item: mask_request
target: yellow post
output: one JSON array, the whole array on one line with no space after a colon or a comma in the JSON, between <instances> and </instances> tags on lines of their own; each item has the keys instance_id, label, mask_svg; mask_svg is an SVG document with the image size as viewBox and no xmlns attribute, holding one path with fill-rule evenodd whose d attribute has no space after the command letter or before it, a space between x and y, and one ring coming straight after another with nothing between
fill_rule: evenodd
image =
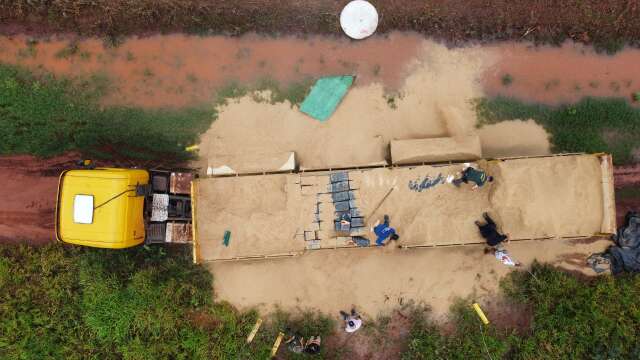
<instances>
[{"instance_id":1,"label":"yellow post","mask_svg":"<svg viewBox=\"0 0 640 360\"><path fill-rule=\"evenodd\" d=\"M247 343L251 343L253 340L262 323L262 319L260 318L258 318L252 330L248 336L246 341Z\"/></svg>"},{"instance_id":2,"label":"yellow post","mask_svg":"<svg viewBox=\"0 0 640 360\"><path fill-rule=\"evenodd\" d=\"M275 357L276 354L278 350L282 340L284 336L284 333L280 332L279 333L275 341L271 351L271 357Z\"/></svg>"},{"instance_id":3,"label":"yellow post","mask_svg":"<svg viewBox=\"0 0 640 360\"><path fill-rule=\"evenodd\" d=\"M489 321L480 307L478 303L474 303L473 306L474 309L481 320L485 325L489 325Z\"/></svg>"},{"instance_id":4,"label":"yellow post","mask_svg":"<svg viewBox=\"0 0 640 360\"><path fill-rule=\"evenodd\" d=\"M197 204L196 201L197 197L196 195L196 191L197 185L196 187L195 181L191 181L190 188L191 186L191 195L190 193L191 201L192 225L192 249L193 263L198 265L199 261L199 245L197 235L198 230L197 229L197 219L196 208Z\"/></svg>"}]
</instances>

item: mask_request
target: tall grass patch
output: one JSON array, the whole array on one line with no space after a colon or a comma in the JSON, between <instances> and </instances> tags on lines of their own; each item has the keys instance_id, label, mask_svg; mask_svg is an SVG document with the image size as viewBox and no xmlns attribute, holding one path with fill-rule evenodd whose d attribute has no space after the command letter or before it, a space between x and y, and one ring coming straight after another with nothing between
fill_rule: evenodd
<instances>
[{"instance_id":1,"label":"tall grass patch","mask_svg":"<svg viewBox=\"0 0 640 360\"><path fill-rule=\"evenodd\" d=\"M18 67L0 64L0 136L3 140L0 144L0 154L32 154L44 157L58 155L67 151L79 151L85 156L100 159L125 158L150 160L155 159L166 159L178 162L191 158L185 147L196 141L199 134L207 129L215 116L213 105L209 108L163 109L152 110L130 107L100 107L99 99L109 89L105 77L94 76L81 80L58 78L49 74L38 76Z\"/></svg>"},{"instance_id":2,"label":"tall grass patch","mask_svg":"<svg viewBox=\"0 0 640 360\"><path fill-rule=\"evenodd\" d=\"M638 300L640 296L640 278L632 276L601 276L591 279L584 279L547 265L534 263L530 271L514 271L502 281L501 286L506 299L532 312L533 318L528 332L520 333L506 329L501 330L491 323L486 327L482 324L467 302L455 305L452 310L453 333L445 335L439 328L422 316L415 316L407 350L402 359L627 359L640 359L640 308ZM492 313L486 313L491 321Z\"/></svg>"},{"instance_id":3,"label":"tall grass patch","mask_svg":"<svg viewBox=\"0 0 640 360\"><path fill-rule=\"evenodd\" d=\"M551 106L525 103L511 98L498 97L490 99L481 99L476 104L476 108L479 119L479 126L515 119L532 119L544 127L551 135L551 140L554 152L605 152L613 154L614 162L618 164L625 164L633 161L633 150L640 147L640 110L631 106L624 98L585 98L579 102L571 105Z\"/></svg>"},{"instance_id":4,"label":"tall grass patch","mask_svg":"<svg viewBox=\"0 0 640 360\"><path fill-rule=\"evenodd\" d=\"M288 329L302 334L328 336L333 330L333 323L325 317L313 313L290 314L282 312L268 318L253 342L246 345L246 338L256 322L258 314L255 310L239 311L228 303L212 301L212 276L204 267L191 263L189 248L140 247L117 251L50 244L42 247L0 245L0 359L243 359L268 358L277 333ZM286 345L280 352L286 355Z\"/></svg>"}]
</instances>

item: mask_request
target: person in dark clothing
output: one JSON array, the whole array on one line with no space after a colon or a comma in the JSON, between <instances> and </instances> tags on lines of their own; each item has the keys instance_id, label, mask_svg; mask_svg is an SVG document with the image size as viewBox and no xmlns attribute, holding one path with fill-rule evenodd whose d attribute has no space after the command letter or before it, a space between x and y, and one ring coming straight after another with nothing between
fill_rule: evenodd
<instances>
[{"instance_id":1,"label":"person in dark clothing","mask_svg":"<svg viewBox=\"0 0 640 360\"><path fill-rule=\"evenodd\" d=\"M300 353L311 354L319 354L321 347L321 336L311 336L306 342L303 337L298 334L294 334L289 337L285 342L288 346L289 351L300 354Z\"/></svg>"},{"instance_id":2,"label":"person in dark clothing","mask_svg":"<svg viewBox=\"0 0 640 360\"><path fill-rule=\"evenodd\" d=\"M475 221L476 226L477 225L482 236L486 241L488 245L494 248L498 247L501 243L507 239L507 236L499 232L496 224L486 212L482 214L486 222L487 223L483 224L479 221Z\"/></svg>"},{"instance_id":3,"label":"person in dark clothing","mask_svg":"<svg viewBox=\"0 0 640 360\"><path fill-rule=\"evenodd\" d=\"M321 339L320 336L312 336L306 343L304 350L304 353L309 354L313 354L311 355L318 354L320 351L321 343Z\"/></svg>"},{"instance_id":4,"label":"person in dark clothing","mask_svg":"<svg viewBox=\"0 0 640 360\"><path fill-rule=\"evenodd\" d=\"M493 176L488 176L484 170L477 169L470 165L465 163L464 168L459 179L453 179L453 175L450 176L450 182L458 188L463 183L467 184L470 182L474 183L472 189L476 189L483 186L487 182L493 182Z\"/></svg>"}]
</instances>

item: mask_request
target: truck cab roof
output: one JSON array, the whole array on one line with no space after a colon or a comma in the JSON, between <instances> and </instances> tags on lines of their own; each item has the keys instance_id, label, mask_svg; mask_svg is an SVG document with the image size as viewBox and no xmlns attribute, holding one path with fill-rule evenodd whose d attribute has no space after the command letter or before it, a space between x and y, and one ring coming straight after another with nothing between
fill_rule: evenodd
<instances>
[{"instance_id":1,"label":"truck cab roof","mask_svg":"<svg viewBox=\"0 0 640 360\"><path fill-rule=\"evenodd\" d=\"M100 168L89 170L71 170L63 172L60 177L56 213L56 235L58 240L73 244L112 249L131 247L143 243L145 238L144 196L136 196L136 186L149 184L149 174L146 170L130 169Z\"/></svg>"}]
</instances>

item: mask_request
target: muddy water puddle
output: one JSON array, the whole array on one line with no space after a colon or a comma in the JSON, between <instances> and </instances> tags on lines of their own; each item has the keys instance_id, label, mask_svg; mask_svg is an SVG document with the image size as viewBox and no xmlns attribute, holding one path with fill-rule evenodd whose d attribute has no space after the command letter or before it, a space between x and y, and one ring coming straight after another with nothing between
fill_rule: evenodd
<instances>
[{"instance_id":1,"label":"muddy water puddle","mask_svg":"<svg viewBox=\"0 0 640 360\"><path fill-rule=\"evenodd\" d=\"M612 56L595 52L592 48L569 42L560 47L540 47L519 43L502 44L486 47L487 51L495 52L497 61L483 75L482 82L487 95L492 96L500 95L514 97L528 101L550 104L573 103L586 96L603 97L622 97L632 100L632 95L640 90L640 50L628 48Z\"/></svg>"},{"instance_id":2,"label":"muddy water puddle","mask_svg":"<svg viewBox=\"0 0 640 360\"><path fill-rule=\"evenodd\" d=\"M266 78L272 79L284 85L311 77L327 75L356 74L359 86L378 81L391 90L400 87L406 74L407 65L416 57L423 38L416 34L391 33L387 36L376 37L365 42L355 42L344 39L313 37L306 39L291 37L274 38L251 35L235 38L219 36L205 37L182 35L161 35L142 38L131 38L116 47L107 47L100 39L54 39L34 41L25 36L0 37L0 62L37 68L67 76L84 76L103 73L111 80L112 90L104 100L105 104L122 104L148 107L181 106L210 101L216 90L232 81L250 83Z\"/></svg>"},{"instance_id":3,"label":"muddy water puddle","mask_svg":"<svg viewBox=\"0 0 640 360\"><path fill-rule=\"evenodd\" d=\"M25 66L67 76L106 75L112 87L103 103L157 107L170 106L177 107L211 101L217 89L231 82L252 83L266 78L275 80L283 85L325 75L352 74L357 75L357 86L380 82L387 91L395 91L401 88L412 69L412 64L424 57L423 48L428 41L418 34L396 32L358 42L345 39L315 36L306 38L290 37L266 37L253 34L234 38L219 36L202 37L177 34L127 39L116 47L108 46L100 39L91 38L85 39L57 38L33 40L26 36L0 37L0 62ZM613 56L598 54L592 49L579 44L567 43L560 47L538 47L525 43L501 43L477 48L491 55L494 62L488 65L479 80L487 96L512 96L523 100L554 104L575 102L586 96L607 96L631 98L633 93L640 91L640 49L626 49Z\"/></svg>"},{"instance_id":4,"label":"muddy water puddle","mask_svg":"<svg viewBox=\"0 0 640 360\"><path fill-rule=\"evenodd\" d=\"M630 97L640 90L640 49L626 49L613 56L598 54L590 48L570 43L557 47L535 47L526 43L507 43L451 49L415 34L398 32L357 42L344 39L315 36L306 38L250 35L232 38L221 36L202 37L177 34L128 39L114 48L99 39L50 38L34 41L25 36L0 37L0 62L20 65L64 76L102 76L109 79L110 88L103 100L104 105L130 105L146 107L179 107L212 102L219 89L232 82L247 85L267 78L284 85L325 75L352 74L357 76L356 84L330 122L320 130L288 105L253 104L251 98L221 110L219 121L226 130L221 136L228 139L237 136L243 152L248 135L238 126L248 116L271 116L269 124L244 124L264 128L262 132L290 133L306 145L309 137L300 135L327 133L316 141L318 151L307 157L321 159L326 139L338 138L329 129L351 123L359 134L367 134L364 143L376 143L386 128L390 135L386 140L440 136L446 135L442 114L456 113L465 128L473 128L476 122L472 101L479 97L503 95L527 101L555 104L579 101L583 96ZM533 122L520 119L509 123L487 127L478 133L488 156L524 156L548 153L550 145L544 130ZM379 149L372 147L369 155L349 161L365 162L381 157ZM328 163L342 163L344 159L338 157L321 160ZM506 133L511 134L510 143L500 140ZM285 143L273 147L291 148L292 144ZM352 120L367 114L360 122Z\"/></svg>"}]
</instances>

